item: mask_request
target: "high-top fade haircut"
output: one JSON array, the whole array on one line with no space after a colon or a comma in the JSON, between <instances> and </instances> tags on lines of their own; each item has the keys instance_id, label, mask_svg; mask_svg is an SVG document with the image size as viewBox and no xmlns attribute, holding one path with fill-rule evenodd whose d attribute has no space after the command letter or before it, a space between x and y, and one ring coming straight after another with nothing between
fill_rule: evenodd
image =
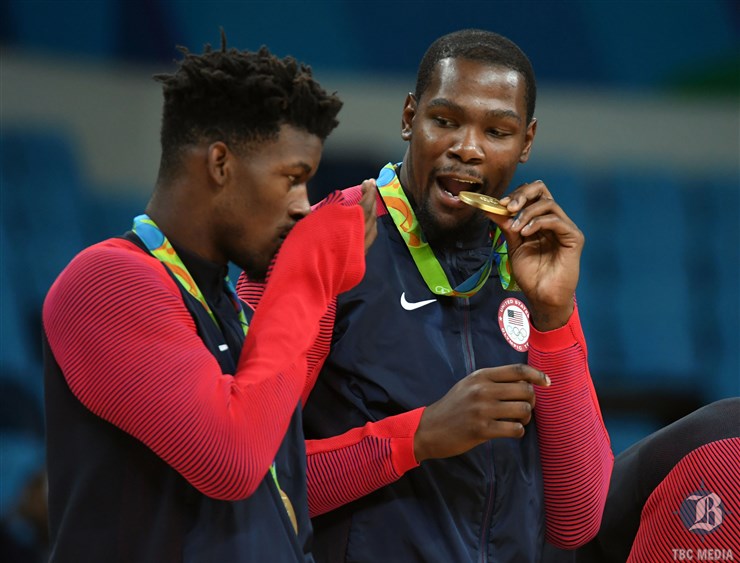
<instances>
[{"instance_id":1,"label":"high-top fade haircut","mask_svg":"<svg viewBox=\"0 0 740 563\"><path fill-rule=\"evenodd\" d=\"M427 50L422 59L418 69L415 96L419 101L429 85L432 75L437 64L440 60L448 58L460 58L484 62L494 66L501 66L518 72L525 80L525 96L527 111L527 123L531 122L534 115L536 96L536 83L533 68L528 58L517 45L505 37L493 32L477 29L464 29L443 36L434 41Z\"/></svg>"},{"instance_id":2,"label":"high-top fade haircut","mask_svg":"<svg viewBox=\"0 0 740 563\"><path fill-rule=\"evenodd\" d=\"M244 152L253 142L277 139L281 125L287 124L317 136L323 141L338 124L336 117L343 104L335 94L328 94L313 78L311 68L289 56L281 59L272 54L265 46L255 52L227 49L225 35L222 29L220 51L206 45L202 54L193 54L183 47L178 47L184 56L174 74L158 74L153 77L163 85L164 103L160 137L162 153L159 175L161 180L172 178L179 169L181 152L184 147L223 140L232 150Z\"/></svg>"}]
</instances>

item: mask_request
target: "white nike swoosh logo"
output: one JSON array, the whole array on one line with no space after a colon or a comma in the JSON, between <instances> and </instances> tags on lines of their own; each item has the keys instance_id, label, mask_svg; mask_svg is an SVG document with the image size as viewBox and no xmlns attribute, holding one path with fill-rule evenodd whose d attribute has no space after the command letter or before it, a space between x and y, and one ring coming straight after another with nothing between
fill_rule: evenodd
<instances>
[{"instance_id":1,"label":"white nike swoosh logo","mask_svg":"<svg viewBox=\"0 0 740 563\"><path fill-rule=\"evenodd\" d=\"M420 308L431 303L436 302L436 299L425 300L413 303L408 302L405 296L405 292L403 292L400 298L401 305L405 310L410 311Z\"/></svg>"}]
</instances>

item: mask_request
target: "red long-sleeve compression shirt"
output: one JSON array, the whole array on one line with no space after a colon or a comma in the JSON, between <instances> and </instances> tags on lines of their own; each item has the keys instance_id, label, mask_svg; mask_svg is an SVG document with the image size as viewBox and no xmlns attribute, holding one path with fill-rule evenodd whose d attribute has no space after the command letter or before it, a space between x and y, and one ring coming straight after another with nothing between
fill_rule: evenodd
<instances>
[{"instance_id":1,"label":"red long-sleeve compression shirt","mask_svg":"<svg viewBox=\"0 0 740 563\"><path fill-rule=\"evenodd\" d=\"M177 286L159 261L124 239L112 239L85 250L73 260L51 288L44 305L43 322L50 346L72 392L89 410L142 441L202 493L217 499L236 500L248 497L264 478L281 442L306 381L306 352L318 335L318 321L337 294L358 284L364 273L364 217L360 206L328 205L299 222L287 238L274 265L259 309L254 316L234 375L223 375L218 363L200 339Z\"/></svg>"}]
</instances>

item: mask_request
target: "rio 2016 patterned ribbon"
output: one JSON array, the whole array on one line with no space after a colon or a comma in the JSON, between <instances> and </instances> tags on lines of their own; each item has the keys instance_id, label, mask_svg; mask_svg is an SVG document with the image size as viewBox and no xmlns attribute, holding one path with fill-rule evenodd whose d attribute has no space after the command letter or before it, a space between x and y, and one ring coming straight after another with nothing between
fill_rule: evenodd
<instances>
[{"instance_id":1,"label":"rio 2016 patterned ribbon","mask_svg":"<svg viewBox=\"0 0 740 563\"><path fill-rule=\"evenodd\" d=\"M396 166L389 162L381 171L376 181L379 192L389 213L406 245L421 275L431 292L435 294L458 297L469 297L475 294L486 282L489 277L494 261L497 267L502 286L506 290L515 291L519 289L512 277L505 238L498 227L492 234L492 251L486 263L472 276L453 289L443 269L427 241L425 236L399 181L396 171Z\"/></svg>"},{"instance_id":2,"label":"rio 2016 patterned ribbon","mask_svg":"<svg viewBox=\"0 0 740 563\"><path fill-rule=\"evenodd\" d=\"M134 218L133 231L143 242L151 254L161 261L172 273L186 290L200 302L216 325L220 326L201 291L169 241L156 224L148 215L144 214ZM232 283L227 274L224 279L224 287L238 315L241 326L246 337L248 330L248 323L242 307Z\"/></svg>"}]
</instances>

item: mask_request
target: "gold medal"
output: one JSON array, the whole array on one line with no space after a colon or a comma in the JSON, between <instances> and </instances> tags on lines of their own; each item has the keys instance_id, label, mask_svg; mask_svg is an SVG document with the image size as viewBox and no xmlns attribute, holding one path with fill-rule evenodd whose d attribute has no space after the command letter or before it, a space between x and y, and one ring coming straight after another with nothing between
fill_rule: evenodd
<instances>
[{"instance_id":1,"label":"gold medal","mask_svg":"<svg viewBox=\"0 0 740 563\"><path fill-rule=\"evenodd\" d=\"M498 200L489 196L474 192L462 191L458 195L459 199L465 203L488 212L494 213L499 215L508 216L512 215L505 206L501 204Z\"/></svg>"},{"instance_id":2,"label":"gold medal","mask_svg":"<svg viewBox=\"0 0 740 563\"><path fill-rule=\"evenodd\" d=\"M288 496L283 490L279 488L279 492L287 513L292 524L295 532L297 535L298 531L297 518L292 504Z\"/></svg>"}]
</instances>

